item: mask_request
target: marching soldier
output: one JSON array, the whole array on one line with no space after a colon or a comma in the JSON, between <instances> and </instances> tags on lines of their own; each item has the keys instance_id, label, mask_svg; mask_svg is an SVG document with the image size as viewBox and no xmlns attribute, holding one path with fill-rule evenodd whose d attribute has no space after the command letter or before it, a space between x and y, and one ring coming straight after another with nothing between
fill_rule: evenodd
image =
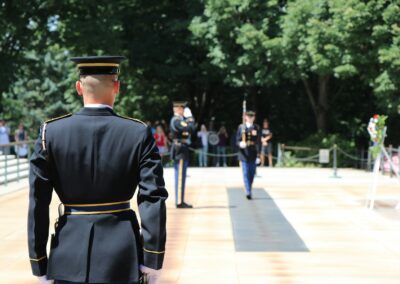
<instances>
[{"instance_id":1,"label":"marching soldier","mask_svg":"<svg viewBox=\"0 0 400 284\"><path fill-rule=\"evenodd\" d=\"M247 111L244 116L244 123L240 125L237 132L237 136L236 140L239 147L239 154L238 158L242 168L247 199L252 199L252 186L254 178L256 171L256 161L258 157L259 153L260 140L261 136L260 129L258 125L254 124L255 116L255 111Z\"/></svg>"},{"instance_id":2,"label":"marching soldier","mask_svg":"<svg viewBox=\"0 0 400 284\"><path fill-rule=\"evenodd\" d=\"M70 59L78 64L80 79L76 83L76 89L79 95L83 97L84 106L79 112L47 121L43 124L30 163L30 190L28 224L29 253L33 274L39 277L40 283L57 283L61 284L74 283L138 283L144 277L151 283L157 283L163 263L166 237L166 212L165 201L168 195L164 185L163 170L159 154L150 129L143 123L138 120L120 116L113 111L113 104L120 87L118 79L119 65L124 57L114 56L112 57L82 57ZM59 208L59 217L55 225L55 234L51 236L49 256L46 251L49 229L49 207L54 189L62 203ZM141 223L140 227L135 212L130 209L130 201L138 185L137 199Z\"/></svg>"},{"instance_id":3,"label":"marching soldier","mask_svg":"<svg viewBox=\"0 0 400 284\"><path fill-rule=\"evenodd\" d=\"M178 101L173 102L173 109L174 115L171 120L170 125L170 129L172 136L171 158L174 160L175 178L175 198L176 208L192 208L193 206L185 202L184 198L185 196L186 173L189 162L189 153L190 137L195 129L194 120L190 109L186 106L186 102Z\"/></svg>"}]
</instances>

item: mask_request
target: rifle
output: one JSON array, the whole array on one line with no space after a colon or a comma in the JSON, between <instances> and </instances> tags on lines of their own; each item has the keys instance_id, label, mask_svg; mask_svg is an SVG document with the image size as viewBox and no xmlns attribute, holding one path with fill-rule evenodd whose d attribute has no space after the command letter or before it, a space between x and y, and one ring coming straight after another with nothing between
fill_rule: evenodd
<instances>
[{"instance_id":1,"label":"rifle","mask_svg":"<svg viewBox=\"0 0 400 284\"><path fill-rule=\"evenodd\" d=\"M242 118L242 141L245 142L246 142L246 138L245 127L244 128L245 124L245 116L247 109L247 105L246 107L247 101L246 103L247 95L248 94L244 94L243 104L242 107L243 111Z\"/></svg>"}]
</instances>

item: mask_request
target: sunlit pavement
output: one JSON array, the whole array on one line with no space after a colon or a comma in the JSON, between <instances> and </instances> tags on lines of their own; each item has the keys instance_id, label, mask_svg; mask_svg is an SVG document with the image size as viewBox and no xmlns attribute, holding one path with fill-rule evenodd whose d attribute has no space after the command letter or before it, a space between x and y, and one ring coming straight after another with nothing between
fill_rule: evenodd
<instances>
[{"instance_id":1,"label":"sunlit pavement","mask_svg":"<svg viewBox=\"0 0 400 284\"><path fill-rule=\"evenodd\" d=\"M393 209L400 198L400 184L395 178L381 177L379 187L376 209L372 211L365 209L365 198L371 182L370 172L351 170L339 170L339 178L331 178L333 171L326 169L258 169L259 176L255 179L253 201L246 200L243 192L240 168L189 168L187 183L187 202L194 204L194 209L174 209L173 173L171 168L165 170L167 187L170 193L168 204L168 239L165 263L161 283L312 283L324 284L329 283L400 283L400 212ZM0 196L0 283L37 283L30 273L26 241L26 220L28 191L23 189ZM55 220L58 201L54 197L51 220ZM11 185L17 189L26 187L26 181ZM0 186L0 191L4 190L4 186Z\"/></svg>"}]
</instances>

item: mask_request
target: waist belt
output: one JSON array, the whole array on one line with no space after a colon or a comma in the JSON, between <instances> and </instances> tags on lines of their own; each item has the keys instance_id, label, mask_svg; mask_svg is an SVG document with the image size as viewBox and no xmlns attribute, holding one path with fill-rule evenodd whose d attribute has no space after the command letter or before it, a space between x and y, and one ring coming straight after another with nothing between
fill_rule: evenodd
<instances>
[{"instance_id":1,"label":"waist belt","mask_svg":"<svg viewBox=\"0 0 400 284\"><path fill-rule=\"evenodd\" d=\"M91 204L63 204L64 206L64 214L69 215L75 214L78 215L101 214L114 213L131 210L130 209L130 202L128 201L124 201L120 202L105 203Z\"/></svg>"}]
</instances>

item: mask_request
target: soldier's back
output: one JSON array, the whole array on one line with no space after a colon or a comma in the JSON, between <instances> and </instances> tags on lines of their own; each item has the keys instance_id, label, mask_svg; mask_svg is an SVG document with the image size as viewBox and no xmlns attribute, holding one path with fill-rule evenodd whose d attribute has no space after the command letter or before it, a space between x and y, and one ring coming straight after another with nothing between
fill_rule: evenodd
<instances>
[{"instance_id":1,"label":"soldier's back","mask_svg":"<svg viewBox=\"0 0 400 284\"><path fill-rule=\"evenodd\" d=\"M75 206L81 204L102 208L102 204L109 206L114 203L119 206L133 197L139 178L139 167L142 150L146 147L147 127L142 123L118 116L110 109L84 109L79 112L70 116L47 123L45 134L47 151L54 188L63 204ZM54 279L68 279L71 275L75 275L74 281L94 283L105 283L112 279L138 279L138 265L143 261L142 256L139 231L139 226L135 213L131 210L119 209L117 214L96 214L92 212L88 215L65 214L59 218L56 233L51 242L51 252L49 260L48 275ZM76 259L76 263L66 263L72 259Z\"/></svg>"}]
</instances>

